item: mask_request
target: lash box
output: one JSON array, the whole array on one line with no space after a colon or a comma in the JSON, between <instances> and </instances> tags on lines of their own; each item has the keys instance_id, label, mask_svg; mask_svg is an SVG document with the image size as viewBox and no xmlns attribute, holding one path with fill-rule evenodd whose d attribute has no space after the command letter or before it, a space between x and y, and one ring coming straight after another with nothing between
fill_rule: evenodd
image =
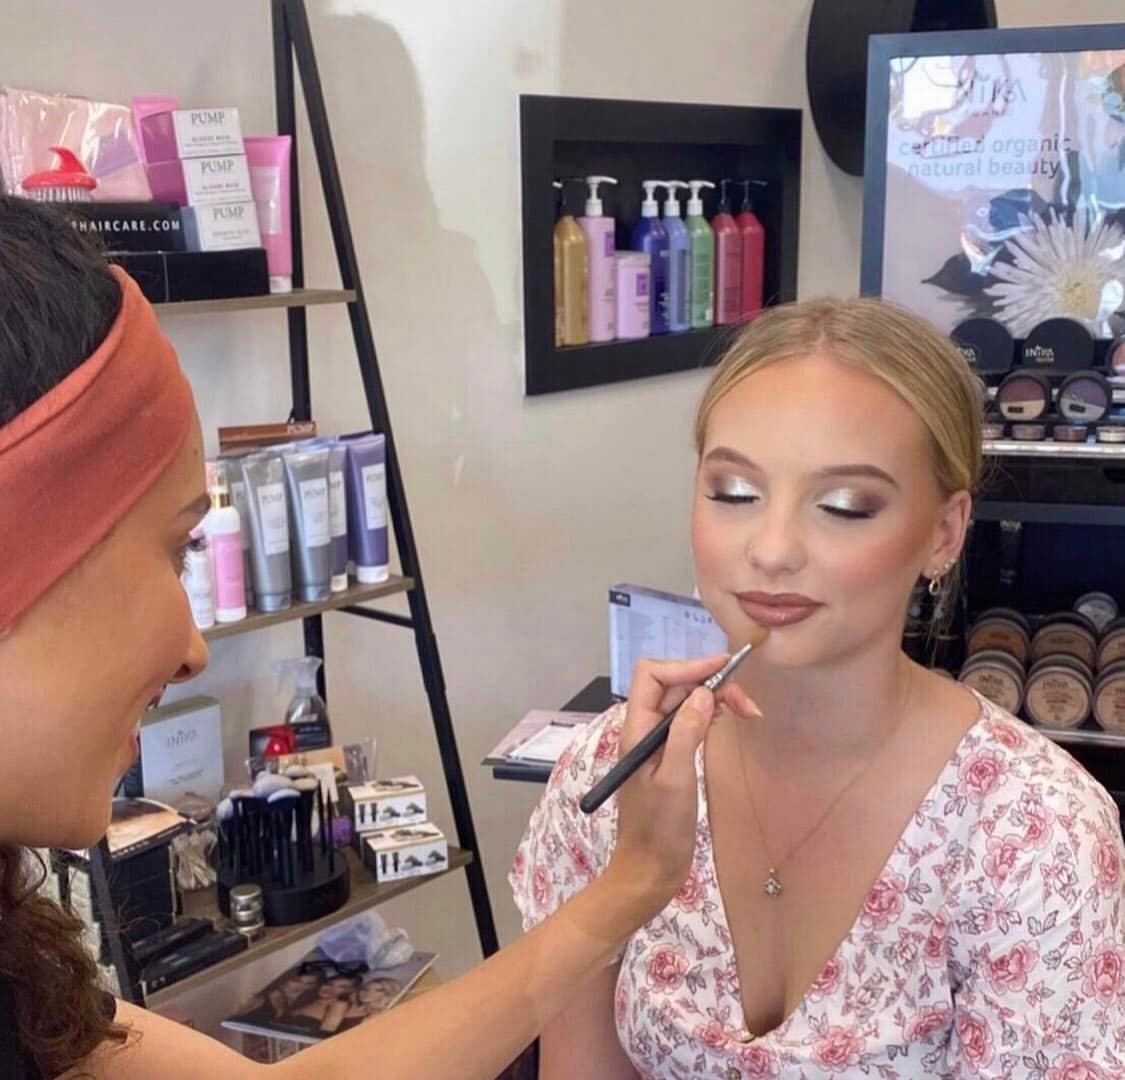
<instances>
[{"instance_id":1,"label":"lash box","mask_svg":"<svg viewBox=\"0 0 1125 1080\"><path fill-rule=\"evenodd\" d=\"M245 153L238 108L223 108L183 109L153 114L142 118L138 127L146 161L156 162L205 157L239 155Z\"/></svg>"},{"instance_id":2,"label":"lash box","mask_svg":"<svg viewBox=\"0 0 1125 1080\"><path fill-rule=\"evenodd\" d=\"M119 265L136 280L146 298L152 303L233 298L269 294L269 279L265 251L259 247L228 251L127 253L110 256L110 261Z\"/></svg>"},{"instance_id":3,"label":"lash box","mask_svg":"<svg viewBox=\"0 0 1125 1080\"><path fill-rule=\"evenodd\" d=\"M380 884L443 872L449 868L448 845L442 831L431 823L381 830L361 838L363 863Z\"/></svg>"},{"instance_id":4,"label":"lash box","mask_svg":"<svg viewBox=\"0 0 1125 1080\"><path fill-rule=\"evenodd\" d=\"M220 157L191 158L182 160L151 161L145 166L153 196L157 200L185 205L200 206L236 202L252 202L253 198L247 161L244 155L237 154Z\"/></svg>"},{"instance_id":5,"label":"lash box","mask_svg":"<svg viewBox=\"0 0 1125 1080\"><path fill-rule=\"evenodd\" d=\"M643 657L660 657L672 660L689 660L727 652L726 636L700 602L695 599L628 584L618 584L609 590L610 652L611 693L620 697L627 696L636 663Z\"/></svg>"},{"instance_id":6,"label":"lash box","mask_svg":"<svg viewBox=\"0 0 1125 1080\"><path fill-rule=\"evenodd\" d=\"M428 820L426 792L420 781L413 775L383 781L374 781L364 784L350 785L343 790L345 809L351 816L355 832L361 834L381 829L395 828L423 823Z\"/></svg>"},{"instance_id":7,"label":"lash box","mask_svg":"<svg viewBox=\"0 0 1125 1080\"><path fill-rule=\"evenodd\" d=\"M185 240L179 205L172 203L108 202L68 203L72 224L77 231L85 235L96 234L109 252L135 252L180 251L185 250Z\"/></svg>"}]
</instances>

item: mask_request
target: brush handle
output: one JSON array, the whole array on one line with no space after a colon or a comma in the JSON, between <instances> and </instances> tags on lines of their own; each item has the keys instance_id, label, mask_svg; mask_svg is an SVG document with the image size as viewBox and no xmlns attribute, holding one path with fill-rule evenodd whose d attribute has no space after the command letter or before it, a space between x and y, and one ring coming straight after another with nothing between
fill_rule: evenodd
<instances>
[{"instance_id":1,"label":"brush handle","mask_svg":"<svg viewBox=\"0 0 1125 1080\"><path fill-rule=\"evenodd\" d=\"M604 804L636 771L649 757L667 741L668 733L681 705L672 710L630 750L581 799L579 805L584 814L592 814Z\"/></svg>"}]
</instances>

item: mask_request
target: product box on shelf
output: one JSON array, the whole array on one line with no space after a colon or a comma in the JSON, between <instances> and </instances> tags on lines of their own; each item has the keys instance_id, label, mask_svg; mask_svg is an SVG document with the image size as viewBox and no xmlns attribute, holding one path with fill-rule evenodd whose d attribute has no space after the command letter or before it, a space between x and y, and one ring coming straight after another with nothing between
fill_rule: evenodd
<instances>
[{"instance_id":1,"label":"product box on shelf","mask_svg":"<svg viewBox=\"0 0 1125 1080\"><path fill-rule=\"evenodd\" d=\"M628 584L618 584L609 590L610 654L611 692L619 697L627 695L636 663L643 657L679 660L688 660L725 652L727 648L726 636L700 602L692 598Z\"/></svg>"},{"instance_id":2,"label":"product box on shelf","mask_svg":"<svg viewBox=\"0 0 1125 1080\"><path fill-rule=\"evenodd\" d=\"M343 809L352 819L356 834L389 828L424 823L428 819L426 793L422 784L414 775L386 780L375 780L365 784L352 784L343 789Z\"/></svg>"},{"instance_id":3,"label":"product box on shelf","mask_svg":"<svg viewBox=\"0 0 1125 1080\"><path fill-rule=\"evenodd\" d=\"M243 154L149 162L146 169L154 199L185 205L202 206L220 203L254 202L247 162Z\"/></svg>"},{"instance_id":4,"label":"product box on shelf","mask_svg":"<svg viewBox=\"0 0 1125 1080\"><path fill-rule=\"evenodd\" d=\"M370 833L361 838L362 857L364 864L376 879L381 883L438 873L448 869L449 861L448 844L441 830L430 822L412 826L402 826Z\"/></svg>"},{"instance_id":5,"label":"product box on shelf","mask_svg":"<svg viewBox=\"0 0 1125 1080\"><path fill-rule=\"evenodd\" d=\"M136 252L181 251L186 247L179 206L173 203L153 202L74 202L67 205L74 228L82 234L96 234L109 252Z\"/></svg>"},{"instance_id":6,"label":"product box on shelf","mask_svg":"<svg viewBox=\"0 0 1125 1080\"><path fill-rule=\"evenodd\" d=\"M238 108L181 109L144 116L139 123L140 138L147 161L152 162L243 154L244 146Z\"/></svg>"},{"instance_id":7,"label":"product box on shelf","mask_svg":"<svg viewBox=\"0 0 1125 1080\"><path fill-rule=\"evenodd\" d=\"M140 736L141 783L145 795L175 807L185 799L203 800L213 806L221 797L224 780L222 751L223 747L220 704L213 697L197 696L152 710L143 715Z\"/></svg>"},{"instance_id":8,"label":"product box on shelf","mask_svg":"<svg viewBox=\"0 0 1125 1080\"><path fill-rule=\"evenodd\" d=\"M153 303L245 297L269 294L269 283L265 251L259 248L244 248L230 251L121 253L110 255L110 261L119 265L136 280L146 298Z\"/></svg>"},{"instance_id":9,"label":"product box on shelf","mask_svg":"<svg viewBox=\"0 0 1125 1080\"><path fill-rule=\"evenodd\" d=\"M183 225L188 248L193 251L213 251L261 247L261 239L256 207L253 201L184 207L182 211Z\"/></svg>"}]
</instances>

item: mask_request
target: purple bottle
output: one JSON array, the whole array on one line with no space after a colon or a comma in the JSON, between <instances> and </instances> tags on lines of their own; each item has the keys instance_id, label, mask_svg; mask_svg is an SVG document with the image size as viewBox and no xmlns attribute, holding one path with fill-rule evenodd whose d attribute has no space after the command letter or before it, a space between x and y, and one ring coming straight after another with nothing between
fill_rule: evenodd
<instances>
[{"instance_id":1,"label":"purple bottle","mask_svg":"<svg viewBox=\"0 0 1125 1080\"><path fill-rule=\"evenodd\" d=\"M651 257L650 333L654 335L669 332L669 241L667 232L658 216L659 210L654 190L665 185L659 181L647 180L641 183L645 191L645 198L642 204L642 215L633 228L631 238L633 250L647 252Z\"/></svg>"}]
</instances>

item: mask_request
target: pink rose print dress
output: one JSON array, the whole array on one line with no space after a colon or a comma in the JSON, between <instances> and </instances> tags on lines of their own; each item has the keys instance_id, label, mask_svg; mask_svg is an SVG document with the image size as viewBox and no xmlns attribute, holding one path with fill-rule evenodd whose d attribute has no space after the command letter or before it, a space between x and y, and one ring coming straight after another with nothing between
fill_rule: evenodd
<instances>
[{"instance_id":1,"label":"pink rose print dress","mask_svg":"<svg viewBox=\"0 0 1125 1080\"><path fill-rule=\"evenodd\" d=\"M700 804L693 872L672 904L627 942L616 988L616 1026L621 1043L642 1078L782 1078L794 1080L865 1077L877 1080L935 1077L1017 1080L1123 1080L1125 1073L1125 861L1117 808L1105 791L1057 745L982 698L982 709L904 831L850 931L795 1010L776 1029L756 1039L745 1032L733 946L714 866L701 752L697 758ZM601 873L614 846L615 800L589 818L580 812L577 800L616 760L624 706L617 706L586 728L558 763L517 854L509 880L528 929Z\"/></svg>"}]
</instances>

